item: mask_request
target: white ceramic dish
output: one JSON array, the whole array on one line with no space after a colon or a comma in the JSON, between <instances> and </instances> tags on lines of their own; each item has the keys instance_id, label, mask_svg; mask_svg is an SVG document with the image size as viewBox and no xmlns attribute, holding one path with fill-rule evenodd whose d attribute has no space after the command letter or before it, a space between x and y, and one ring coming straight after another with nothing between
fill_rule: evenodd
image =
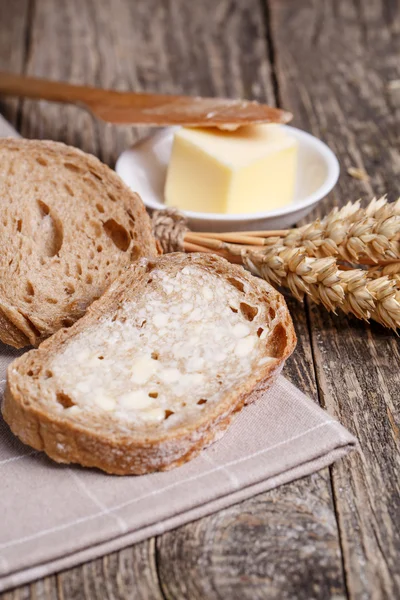
<instances>
[{"instance_id":1,"label":"white ceramic dish","mask_svg":"<svg viewBox=\"0 0 400 600\"><path fill-rule=\"evenodd\" d=\"M256 213L230 215L218 213L205 213L189 211L183 211L188 218L190 229L197 231L239 231L263 229L283 229L291 226L304 217L329 193L336 183L339 175L339 164L335 155L324 143L306 132L290 126L284 126L299 142L299 160L294 201L291 204L279 209ZM145 139L121 154L116 163L116 171L130 188L140 194L146 206L151 209L164 209L164 187L167 167L171 151L174 131L177 127L168 127Z\"/></svg>"}]
</instances>

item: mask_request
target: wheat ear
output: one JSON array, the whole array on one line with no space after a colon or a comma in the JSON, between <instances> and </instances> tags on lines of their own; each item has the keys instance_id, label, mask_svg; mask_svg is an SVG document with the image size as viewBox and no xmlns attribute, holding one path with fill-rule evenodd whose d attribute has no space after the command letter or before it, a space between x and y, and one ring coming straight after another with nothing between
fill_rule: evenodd
<instances>
[{"instance_id":1,"label":"wheat ear","mask_svg":"<svg viewBox=\"0 0 400 600\"><path fill-rule=\"evenodd\" d=\"M361 269L344 269L339 265L334 257L314 258L309 256L304 248L289 248L281 246L271 248L262 253L247 250L241 251L243 264L254 274L262 277L271 283L288 289L297 299L302 300L306 294L318 304L322 304L329 310L336 313L339 308L346 313L350 313L361 319L368 321L372 318L386 326L396 330L400 325L400 293L397 287L397 282L387 276L381 276L376 278L370 277L368 271Z\"/></svg>"},{"instance_id":2,"label":"wheat ear","mask_svg":"<svg viewBox=\"0 0 400 600\"><path fill-rule=\"evenodd\" d=\"M290 247L303 247L308 255L316 257L336 256L350 263L367 264L375 264L400 259L400 199L393 203L387 203L386 198L374 199L365 209L361 208L360 202L349 203L340 209L335 208L326 216L322 220L318 220L297 229L293 229L280 241L284 245Z\"/></svg>"}]
</instances>

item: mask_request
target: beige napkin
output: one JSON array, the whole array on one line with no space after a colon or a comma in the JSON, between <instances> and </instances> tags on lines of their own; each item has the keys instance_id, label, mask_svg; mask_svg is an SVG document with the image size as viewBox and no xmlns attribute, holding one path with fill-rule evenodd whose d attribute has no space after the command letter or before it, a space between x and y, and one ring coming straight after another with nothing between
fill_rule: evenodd
<instances>
[{"instance_id":1,"label":"beige napkin","mask_svg":"<svg viewBox=\"0 0 400 600\"><path fill-rule=\"evenodd\" d=\"M261 400L243 410L224 437L191 462L173 471L137 477L118 477L108 476L99 471L56 465L45 456L23 445L12 434L0 416L0 591L78 564L171 529L254 495L311 473L330 464L355 446L355 438L333 419L281 376L277 383ZM20 353L0 344L0 394L4 389L7 364Z\"/></svg>"}]
</instances>

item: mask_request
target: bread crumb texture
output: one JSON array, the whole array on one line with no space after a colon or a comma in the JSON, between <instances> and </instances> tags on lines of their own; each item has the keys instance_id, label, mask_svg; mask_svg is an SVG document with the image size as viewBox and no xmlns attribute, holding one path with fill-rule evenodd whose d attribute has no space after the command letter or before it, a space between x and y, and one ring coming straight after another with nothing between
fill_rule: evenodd
<instances>
[{"instance_id":1,"label":"bread crumb texture","mask_svg":"<svg viewBox=\"0 0 400 600\"><path fill-rule=\"evenodd\" d=\"M103 318L98 324L75 339L53 361L50 367L54 375L54 384L70 398L71 406L65 410L96 410L112 412L122 423L128 420L134 423L159 424L170 427L204 410L206 404L216 402L234 385L241 381L259 366L275 359L264 355L262 347L269 332L265 305L258 307L245 301L245 288L242 292L237 287L247 287L239 281L217 280L218 276L195 265L185 267L177 273L168 273L156 268L149 275L145 295L123 305L116 315Z\"/></svg>"},{"instance_id":2,"label":"bread crumb texture","mask_svg":"<svg viewBox=\"0 0 400 600\"><path fill-rule=\"evenodd\" d=\"M26 443L44 450L58 462L76 462L117 474L140 473L169 469L184 463L222 435L233 418L246 403L257 400L272 383L295 346L294 330L283 296L264 281L254 277L238 266L212 255L175 253L154 259L141 259L124 272L70 329L61 330L34 350L15 360L9 367L3 413L12 430Z\"/></svg>"},{"instance_id":3,"label":"bread crumb texture","mask_svg":"<svg viewBox=\"0 0 400 600\"><path fill-rule=\"evenodd\" d=\"M156 256L156 250L149 219L139 196L128 189L114 172L94 157L60 143L43 141L4 139L0 141L0 190L2 205L0 221L0 340L20 348L29 344L35 345L62 327L69 327L84 314L87 308L130 263L142 256Z\"/></svg>"}]
</instances>

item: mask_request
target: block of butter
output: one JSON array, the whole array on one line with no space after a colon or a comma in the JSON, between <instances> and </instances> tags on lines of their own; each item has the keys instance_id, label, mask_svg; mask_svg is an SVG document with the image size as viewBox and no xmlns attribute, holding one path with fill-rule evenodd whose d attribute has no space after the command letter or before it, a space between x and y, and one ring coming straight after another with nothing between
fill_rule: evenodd
<instances>
[{"instance_id":1,"label":"block of butter","mask_svg":"<svg viewBox=\"0 0 400 600\"><path fill-rule=\"evenodd\" d=\"M165 204L181 209L202 212L239 214L265 211L278 208L288 204L293 200L296 175L298 142L282 127L275 124L244 126L234 131L224 131L214 128L181 128L175 133L171 157L168 167L165 191Z\"/></svg>"}]
</instances>

